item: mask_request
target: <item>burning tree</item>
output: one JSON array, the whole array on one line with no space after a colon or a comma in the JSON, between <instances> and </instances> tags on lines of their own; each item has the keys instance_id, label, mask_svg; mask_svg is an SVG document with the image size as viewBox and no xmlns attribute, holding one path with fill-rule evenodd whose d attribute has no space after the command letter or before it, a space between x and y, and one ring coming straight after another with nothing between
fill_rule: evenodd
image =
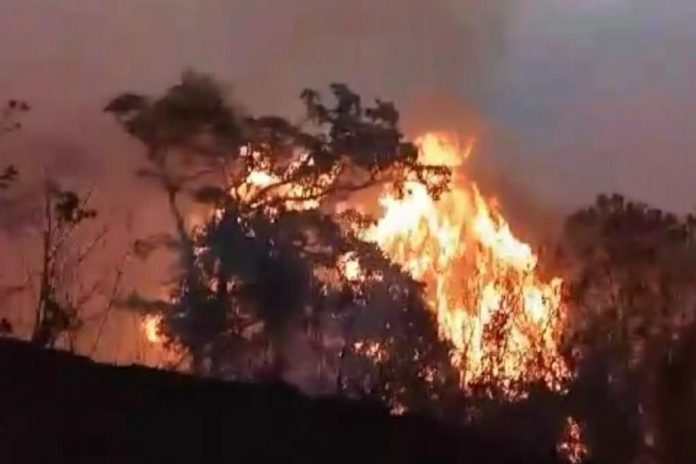
<instances>
[{"instance_id":1,"label":"burning tree","mask_svg":"<svg viewBox=\"0 0 696 464\"><path fill-rule=\"evenodd\" d=\"M423 288L387 260L376 246L360 240L359 233L368 219L353 210L336 213L335 205L355 193L390 181L399 192L405 181L417 182L435 196L442 192L449 179L449 168L419 162L417 147L404 140L398 128L398 114L392 104L378 100L372 105L364 105L360 97L343 84L331 85L332 101L328 104L316 91L306 90L301 95L307 114L302 124L295 125L280 117L249 117L227 104L220 89L211 79L190 73L158 100L127 93L113 100L106 109L115 115L124 128L147 146L148 167L140 174L156 181L165 192L177 234L153 237L136 244L142 255L161 245L175 249L181 261L170 300L153 301L134 296L130 304L155 311L162 338L170 345L182 347L190 356L194 371L219 375L281 375L285 367L284 342L302 325L325 346L325 339L318 327L327 320L342 326L336 384L342 389L354 390L357 383L345 379L347 358L364 355L357 346L363 340L354 316L378 300L382 311L392 307L392 319L383 323L374 343L398 346L387 360L368 359L379 364L381 374L364 388L383 398L406 396L393 380L405 367L414 382L432 382L442 369L425 365L439 353L446 366L448 349L438 340L433 321L420 296ZM187 211L185 202L190 199L205 206L196 217ZM396 327L407 328L408 332L396 333ZM342 318L348 308L353 315Z\"/></svg>"},{"instance_id":2,"label":"burning tree","mask_svg":"<svg viewBox=\"0 0 696 464\"><path fill-rule=\"evenodd\" d=\"M145 144L148 166L138 174L156 182L165 194L176 232L138 240L135 251L144 256L160 246L177 252L180 264L168 298L154 301L134 294L128 303L147 311L147 336L190 354L192 369L199 373L236 377L281 376L288 370L287 346L303 328L316 348L324 376L334 377L338 391L368 393L389 402L395 409L443 394L453 386L460 393L521 399L530 385L538 383L553 391L562 390L571 373L559 349L565 324L560 279L542 277L533 248L516 238L494 202L486 199L461 169L471 149L438 134L429 134L410 144L398 129L399 114L391 103L378 100L368 106L346 85L332 84L330 102L311 89L301 93L306 115L298 125L276 116L250 117L227 102L218 84L206 77L190 73L159 99L124 93L106 106L126 131ZM356 194L368 190L380 194L381 217L377 221L353 208Z\"/></svg>"},{"instance_id":3,"label":"burning tree","mask_svg":"<svg viewBox=\"0 0 696 464\"><path fill-rule=\"evenodd\" d=\"M443 135L428 134L417 141L422 163L449 166L454 172L452 188L439 198L433 196L417 182L406 182L404 195L387 191L380 200L384 213L376 225L363 231L364 238L376 243L396 262L400 264L416 279L426 284L430 309L436 314L440 336L453 344L452 362L460 371L462 387L470 393L481 392L485 394L510 398L521 397L531 384L540 383L553 390L561 390L571 375L560 350L565 323L564 309L561 299L561 278L545 280L538 268L538 259L531 247L516 237L494 203L483 196L474 182L466 176L462 166L472 150L472 143L463 146Z\"/></svg>"}]
</instances>

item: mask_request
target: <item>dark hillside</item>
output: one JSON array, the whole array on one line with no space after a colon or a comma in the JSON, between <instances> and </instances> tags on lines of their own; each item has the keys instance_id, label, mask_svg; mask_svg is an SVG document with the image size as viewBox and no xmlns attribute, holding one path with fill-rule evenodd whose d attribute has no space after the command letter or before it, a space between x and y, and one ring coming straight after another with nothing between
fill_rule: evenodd
<instances>
[{"instance_id":1,"label":"dark hillside","mask_svg":"<svg viewBox=\"0 0 696 464\"><path fill-rule=\"evenodd\" d=\"M452 432L429 420L415 417L391 417L377 406L336 399L312 399L285 385L248 385L199 380L192 377L139 367L118 367L96 364L86 359L61 352L40 350L26 343L0 340L0 390L2 401L0 417L0 444L4 462L73 463L188 462L192 463L258 461L293 462L464 462L468 463L491 462L518 463L555 462L552 458L544 460L520 452L510 443L496 443L493 437L484 438L469 432Z\"/></svg>"}]
</instances>

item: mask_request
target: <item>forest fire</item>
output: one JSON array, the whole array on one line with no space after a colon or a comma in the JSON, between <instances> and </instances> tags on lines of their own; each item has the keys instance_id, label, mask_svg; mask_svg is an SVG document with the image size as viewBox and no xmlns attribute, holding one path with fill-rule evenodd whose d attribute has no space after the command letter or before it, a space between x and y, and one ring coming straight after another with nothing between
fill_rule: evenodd
<instances>
[{"instance_id":1,"label":"forest fire","mask_svg":"<svg viewBox=\"0 0 696 464\"><path fill-rule=\"evenodd\" d=\"M472 151L473 141L463 146L443 134L429 133L417 139L421 164L445 166L453 169L452 188L436 199L428 191L425 185L415 180L405 182L403 197L387 190L378 201L383 213L374 225L358 231L362 239L373 242L415 279L426 284L426 295L436 316L440 337L452 344L451 362L460 372L463 389L480 386L510 398L524 396L525 385L539 381L554 390L561 390L570 373L559 351L559 341L564 325L561 297L561 278L545 280L538 273L537 258L529 245L516 238L492 201L483 197L476 184L466 177L461 167ZM230 193L246 203L253 202L258 192L279 182L279 178L259 168L250 172L239 188ZM143 333L150 343L161 344L160 317L148 316L142 322ZM350 253L343 258L344 277L353 281L362 279L362 269ZM290 183L267 194L279 197L301 197L304 187ZM312 209L318 206L317 201L286 201L288 209Z\"/></svg>"},{"instance_id":2,"label":"forest fire","mask_svg":"<svg viewBox=\"0 0 696 464\"><path fill-rule=\"evenodd\" d=\"M486 462L556 464L696 464L696 209L693 204L696 141L688 127L696 114L690 76L696 65L695 1L653 2L376 1L198 2L194 13L187 2L125 2L129 7L76 7L26 8L21 0L2 0L0 51L0 313L0 391L8 404L0 418L0 445L9 462L77 462L89 456L96 462L170 462L191 454L204 461ZM98 36L99 47L82 46Z\"/></svg>"},{"instance_id":3,"label":"forest fire","mask_svg":"<svg viewBox=\"0 0 696 464\"><path fill-rule=\"evenodd\" d=\"M365 232L365 238L375 242L395 261L402 265L414 278L425 283L432 310L436 312L440 336L454 344L452 360L460 369L464 388L478 384L492 385L510 396L522 392L516 387L539 380L554 389L561 389L564 381L569 377L569 371L559 352L558 342L564 322L560 296L561 280L557 278L545 281L537 273L537 258L530 247L516 238L494 204L483 197L474 183L467 179L459 167L472 151L472 142L462 148L454 141L442 135L428 134L417 140L422 163L446 165L453 168L452 189L436 200L418 182L408 182L403 199L389 192L379 200L384 213L376 225Z\"/></svg>"},{"instance_id":4,"label":"forest fire","mask_svg":"<svg viewBox=\"0 0 696 464\"><path fill-rule=\"evenodd\" d=\"M387 182L378 202L382 212L374 223L359 222L353 230L359 239L376 244L390 260L397 264L416 281L423 283L427 308L435 314L437 336L451 347L449 362L458 374L460 388L467 393L479 392L513 401L525 398L529 386L536 383L554 391L564 391L572 374L560 351L560 341L566 327L565 310L561 297L562 279L543 277L532 247L515 236L493 199L486 199L462 167L473 150L473 141L463 145L447 135L429 132L416 140L419 155L418 167L448 167L452 174L449 188L438 195L433 194L422 178L406 176L399 189ZM242 151L241 158L252 165L228 191L233 200L252 210L261 210L273 224L286 211L312 211L322 207L316 193L332 187L342 173L339 167L316 178L314 184L303 184L300 173L314 162L307 156L302 156L279 175L256 152ZM362 265L358 251L346 251L337 262L340 278L358 286L373 278ZM569 421L559 449L572 462L580 462L586 452L578 423ZM374 341L357 339L351 346L354 352L379 364L386 363L392 356L389 345ZM141 324L144 335L150 344L164 346L164 337L159 330L163 318L159 316L146 316ZM408 409L396 400L391 410L397 414ZM211 209L212 220L221 220L224 210Z\"/></svg>"}]
</instances>

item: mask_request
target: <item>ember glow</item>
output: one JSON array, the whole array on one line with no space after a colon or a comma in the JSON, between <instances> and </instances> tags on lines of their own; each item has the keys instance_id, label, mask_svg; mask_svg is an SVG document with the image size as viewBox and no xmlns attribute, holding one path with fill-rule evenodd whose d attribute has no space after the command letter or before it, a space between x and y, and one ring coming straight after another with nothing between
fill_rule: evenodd
<instances>
[{"instance_id":1,"label":"ember glow","mask_svg":"<svg viewBox=\"0 0 696 464\"><path fill-rule=\"evenodd\" d=\"M145 337L148 342L154 344L161 344L163 341L160 331L161 317L153 315L146 315L142 322L142 329Z\"/></svg>"},{"instance_id":2,"label":"ember glow","mask_svg":"<svg viewBox=\"0 0 696 464\"><path fill-rule=\"evenodd\" d=\"M440 336L453 344L452 362L460 369L462 386L466 388L476 385L492 386L511 396L521 393L523 385L540 381L554 389L561 389L570 373L559 351L559 341L564 322L560 293L562 281L556 277L546 281L538 273L536 256L530 246L516 238L492 201L483 197L476 185L465 176L461 167L472 151L473 142L463 145L443 135L427 134L417 140L422 164L450 166L453 170L452 188L438 199L433 198L420 182L406 182L406 193L402 198L388 191L380 200L382 216L375 226L365 231L365 238L378 244L385 252L416 279L425 283L432 310L436 313Z\"/></svg>"},{"instance_id":3,"label":"ember glow","mask_svg":"<svg viewBox=\"0 0 696 464\"><path fill-rule=\"evenodd\" d=\"M360 341L361 342L355 342L353 347L355 352L379 362L383 361L385 359L389 356L379 342L375 342L371 341L364 342Z\"/></svg>"},{"instance_id":4,"label":"ember glow","mask_svg":"<svg viewBox=\"0 0 696 464\"><path fill-rule=\"evenodd\" d=\"M250 207L264 208L272 215L281 202L289 210L305 210L319 207L320 201L312 196L336 180L337 172L321 175L312 186L302 184L302 170L314 165L314 160L307 155L302 155L288 165L282 177L272 172L268 163L261 154L243 147L240 152L241 157L249 160L255 167L249 171L242 183L232 188L230 194L234 198Z\"/></svg>"},{"instance_id":5,"label":"ember glow","mask_svg":"<svg viewBox=\"0 0 696 464\"><path fill-rule=\"evenodd\" d=\"M589 452L583 440L582 433L582 428L578 422L572 417L567 417L563 433L560 441L557 447L557 451L564 459L572 464L580 464L589 456Z\"/></svg>"}]
</instances>

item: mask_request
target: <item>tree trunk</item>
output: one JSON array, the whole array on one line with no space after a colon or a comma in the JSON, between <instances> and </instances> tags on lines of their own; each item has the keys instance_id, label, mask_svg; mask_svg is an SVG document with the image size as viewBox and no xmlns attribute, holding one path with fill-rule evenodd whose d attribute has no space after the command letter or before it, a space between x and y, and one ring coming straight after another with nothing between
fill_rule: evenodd
<instances>
[{"instance_id":1,"label":"tree trunk","mask_svg":"<svg viewBox=\"0 0 696 464\"><path fill-rule=\"evenodd\" d=\"M51 266L51 246L53 230L52 211L52 205L50 191L46 191L44 214L43 250L41 278L39 293L35 317L35 321L31 339L33 343L45 346L49 343L49 334L46 332L51 329L46 326L46 316L47 304L50 297L50 288L51 284L50 280Z\"/></svg>"}]
</instances>

